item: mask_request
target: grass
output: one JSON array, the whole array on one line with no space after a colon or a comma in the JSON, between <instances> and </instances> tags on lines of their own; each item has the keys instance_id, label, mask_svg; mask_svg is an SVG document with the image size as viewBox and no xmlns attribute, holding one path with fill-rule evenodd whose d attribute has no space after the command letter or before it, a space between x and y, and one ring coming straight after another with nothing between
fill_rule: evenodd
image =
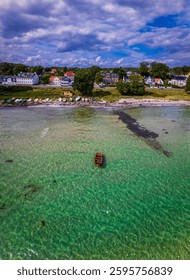
<instances>
[{"instance_id":1,"label":"grass","mask_svg":"<svg viewBox=\"0 0 190 280\"><path fill-rule=\"evenodd\" d=\"M112 102L117 101L121 98L133 98L137 99L148 98L166 100L178 101L179 100L190 101L190 94L186 93L183 89L146 89L146 95L140 96L123 96L119 94L115 87L109 89L109 90L105 88L99 89L94 89L93 92L92 96L97 98L97 100L103 99L104 100L108 102ZM29 98L33 99L37 98L42 99L50 98L54 100L58 98L63 97L63 91L68 89L64 88L56 88L50 87L45 88L35 87L31 90L14 92L8 90L4 91L0 86L0 100L15 98L18 98L29 99ZM79 95L76 92L75 96Z\"/></svg>"}]
</instances>

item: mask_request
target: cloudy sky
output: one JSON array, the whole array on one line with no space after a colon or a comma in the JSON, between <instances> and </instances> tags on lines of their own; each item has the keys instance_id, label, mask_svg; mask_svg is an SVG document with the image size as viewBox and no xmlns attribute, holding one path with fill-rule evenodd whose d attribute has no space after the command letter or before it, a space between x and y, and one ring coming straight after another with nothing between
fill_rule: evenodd
<instances>
[{"instance_id":1,"label":"cloudy sky","mask_svg":"<svg viewBox=\"0 0 190 280\"><path fill-rule=\"evenodd\" d=\"M190 0L85 0L5 0L1 6L0 13L0 61L23 63L28 65L59 66L72 66L87 67L93 65L97 65L103 67L138 66L141 61L156 61L163 62L170 66L175 66L190 65Z\"/></svg>"}]
</instances>

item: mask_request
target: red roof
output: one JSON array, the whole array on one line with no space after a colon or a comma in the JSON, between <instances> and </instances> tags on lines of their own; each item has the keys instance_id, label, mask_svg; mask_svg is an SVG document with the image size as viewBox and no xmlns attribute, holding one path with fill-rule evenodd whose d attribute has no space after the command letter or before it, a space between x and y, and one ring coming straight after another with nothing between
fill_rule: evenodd
<instances>
[{"instance_id":1,"label":"red roof","mask_svg":"<svg viewBox=\"0 0 190 280\"><path fill-rule=\"evenodd\" d=\"M161 78L156 78L154 79L155 83L156 83L160 82Z\"/></svg>"},{"instance_id":2,"label":"red roof","mask_svg":"<svg viewBox=\"0 0 190 280\"><path fill-rule=\"evenodd\" d=\"M63 76L52 76L49 78L49 82L53 82L55 78L59 78L61 81L62 77Z\"/></svg>"},{"instance_id":3,"label":"red roof","mask_svg":"<svg viewBox=\"0 0 190 280\"><path fill-rule=\"evenodd\" d=\"M57 71L55 68L50 70L52 71L49 73L55 74Z\"/></svg>"},{"instance_id":4,"label":"red roof","mask_svg":"<svg viewBox=\"0 0 190 280\"><path fill-rule=\"evenodd\" d=\"M70 76L74 76L76 74L74 72L70 71L66 72L65 75L69 77Z\"/></svg>"}]
</instances>

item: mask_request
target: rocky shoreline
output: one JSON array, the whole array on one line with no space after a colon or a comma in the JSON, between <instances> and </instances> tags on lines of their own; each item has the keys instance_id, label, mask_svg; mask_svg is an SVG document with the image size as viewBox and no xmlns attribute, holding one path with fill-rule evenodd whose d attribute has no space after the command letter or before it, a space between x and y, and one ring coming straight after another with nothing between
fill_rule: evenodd
<instances>
[{"instance_id":1,"label":"rocky shoreline","mask_svg":"<svg viewBox=\"0 0 190 280\"><path fill-rule=\"evenodd\" d=\"M14 102L6 102L0 101L0 107L15 107L26 106L30 106L47 107L45 106L62 107L68 106L75 107L129 107L150 106L190 106L190 101L186 101L180 100L176 101L172 100L150 99L151 98L138 99L130 98L124 99L124 98L114 102L108 102L103 100L101 101L94 101L91 99L87 99L83 101L68 101L66 102L62 100L47 100L49 99L44 100L38 99L32 100L22 99L14 100Z\"/></svg>"}]
</instances>

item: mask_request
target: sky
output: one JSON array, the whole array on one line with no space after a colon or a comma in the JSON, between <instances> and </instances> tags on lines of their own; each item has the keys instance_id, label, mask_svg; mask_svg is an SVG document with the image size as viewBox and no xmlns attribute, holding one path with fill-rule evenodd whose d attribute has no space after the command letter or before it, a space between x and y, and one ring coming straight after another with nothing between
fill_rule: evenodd
<instances>
[{"instance_id":1,"label":"sky","mask_svg":"<svg viewBox=\"0 0 190 280\"><path fill-rule=\"evenodd\" d=\"M5 0L1 6L0 13L0 62L5 62L22 63L28 65L57 66L78 67L88 67L95 65L102 67L138 67L141 62L145 61L150 62L155 61L164 63L171 67L177 66L190 65L190 0L117 0Z\"/></svg>"}]
</instances>

